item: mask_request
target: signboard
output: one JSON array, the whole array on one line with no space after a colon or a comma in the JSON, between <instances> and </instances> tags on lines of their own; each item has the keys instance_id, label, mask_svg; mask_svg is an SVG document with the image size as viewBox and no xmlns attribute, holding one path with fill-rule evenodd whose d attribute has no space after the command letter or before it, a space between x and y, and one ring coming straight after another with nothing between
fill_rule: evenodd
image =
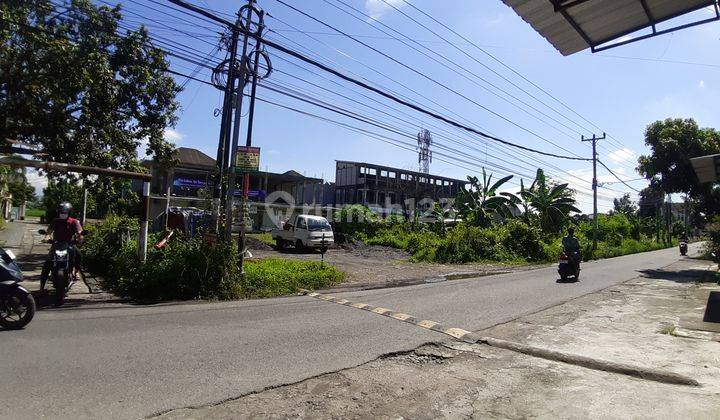
<instances>
[{"instance_id":1,"label":"signboard","mask_svg":"<svg viewBox=\"0 0 720 420\"><path fill-rule=\"evenodd\" d=\"M173 186L177 187L200 188L205 188L207 185L204 179L191 178L180 176L178 176L173 179Z\"/></svg>"},{"instance_id":2,"label":"signboard","mask_svg":"<svg viewBox=\"0 0 720 420\"><path fill-rule=\"evenodd\" d=\"M267 194L265 190L249 190L248 193L248 197L251 198L255 198L259 200L263 200L266 198ZM234 191L234 195L237 196L242 196L244 192L240 189L238 189Z\"/></svg>"},{"instance_id":3,"label":"signboard","mask_svg":"<svg viewBox=\"0 0 720 420\"><path fill-rule=\"evenodd\" d=\"M256 147L238 146L236 153L236 160L235 173L242 173L259 172L260 147Z\"/></svg>"}]
</instances>

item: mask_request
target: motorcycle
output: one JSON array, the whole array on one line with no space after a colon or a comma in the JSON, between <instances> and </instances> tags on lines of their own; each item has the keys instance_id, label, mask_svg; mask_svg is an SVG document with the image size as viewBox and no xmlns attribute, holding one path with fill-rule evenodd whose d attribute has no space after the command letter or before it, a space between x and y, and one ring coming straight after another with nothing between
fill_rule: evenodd
<instances>
[{"instance_id":1,"label":"motorcycle","mask_svg":"<svg viewBox=\"0 0 720 420\"><path fill-rule=\"evenodd\" d=\"M681 255L684 256L687 254L688 246L688 245L687 241L680 241L679 246Z\"/></svg>"},{"instance_id":2,"label":"motorcycle","mask_svg":"<svg viewBox=\"0 0 720 420\"><path fill-rule=\"evenodd\" d=\"M574 277L575 281L579 281L580 267L580 260L581 258L579 252L571 252L563 251L559 258L558 271L562 281L567 281L568 277Z\"/></svg>"},{"instance_id":3,"label":"motorcycle","mask_svg":"<svg viewBox=\"0 0 720 420\"><path fill-rule=\"evenodd\" d=\"M23 281L23 274L19 267L15 261L16 258L12 251L0 248L0 326L6 329L21 329L27 325L34 317L36 309L36 303L31 293L26 289L18 284Z\"/></svg>"},{"instance_id":4,"label":"motorcycle","mask_svg":"<svg viewBox=\"0 0 720 420\"><path fill-rule=\"evenodd\" d=\"M51 267L49 275L55 291L56 306L61 306L64 302L67 295L74 282L72 254L71 251L72 243L61 241L52 241L53 248L50 257ZM38 230L39 233L45 235L46 230Z\"/></svg>"}]
</instances>

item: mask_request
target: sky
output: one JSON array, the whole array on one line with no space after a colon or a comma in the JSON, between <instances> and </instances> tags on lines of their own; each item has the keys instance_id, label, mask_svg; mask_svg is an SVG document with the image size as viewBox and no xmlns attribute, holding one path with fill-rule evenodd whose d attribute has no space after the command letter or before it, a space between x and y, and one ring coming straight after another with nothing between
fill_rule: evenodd
<instances>
[{"instance_id":1,"label":"sky","mask_svg":"<svg viewBox=\"0 0 720 420\"><path fill-rule=\"evenodd\" d=\"M443 115L516 144L556 154L591 158L590 144L579 139L608 132L608 139L598 142L599 158L636 190L647 185L634 170L638 156L648 152L643 142L645 126L661 118L693 118L703 127L720 127L717 99L720 92L720 24L711 23L598 53L582 52L565 58L500 0L454 0L450 2L407 0L415 6L469 39L473 46L438 25L401 0L282 0L341 31L354 36L355 41L275 0L258 0L266 13L266 38L321 60L326 64ZM528 184L539 166L555 179L577 189L580 209L591 212L592 162L555 159L510 148L457 129L340 80L268 48L274 71L258 88L258 97L319 116L313 117L260 101L255 110L253 145L261 147L261 168L276 172L294 171L334 181L335 160L363 161L416 170L418 165L413 136L424 127L433 134L431 173L463 179L468 175L481 175L483 167L496 176L515 175L506 188L515 189L521 178ZM164 0L128 0L123 2L128 25L147 24L151 34L176 43L215 66L225 55L215 49L219 27L169 8ZM221 106L221 90L179 76L175 77L185 88L178 98L182 108L177 125L166 130L166 138L179 146L194 147L215 158L220 121L214 111ZM357 121L277 93L268 88L297 91L392 126L393 132ZM599 189L599 211L612 209L612 199L628 192L637 200L637 193L618 182ZM243 2L213 0L191 0L195 4L229 17ZM208 81L211 71L177 59L170 58L172 69ZM599 165L598 178L601 184L618 180ZM705 8L679 21L711 17L713 12ZM342 2L359 10L363 15L346 15ZM329 118L366 131L352 130L323 120ZM388 143L388 138L406 143L407 150ZM404 13L428 27L433 33L408 18ZM367 132L382 134L385 143ZM404 44L393 38L407 37Z\"/></svg>"}]
</instances>

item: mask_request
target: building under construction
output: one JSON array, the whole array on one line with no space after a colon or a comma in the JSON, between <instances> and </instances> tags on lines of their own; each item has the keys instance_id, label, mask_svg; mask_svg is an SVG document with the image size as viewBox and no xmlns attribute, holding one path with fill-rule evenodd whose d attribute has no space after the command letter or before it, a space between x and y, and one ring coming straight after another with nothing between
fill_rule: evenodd
<instances>
[{"instance_id":1,"label":"building under construction","mask_svg":"<svg viewBox=\"0 0 720 420\"><path fill-rule=\"evenodd\" d=\"M467 182L461 180L419 172L363 162L343 161L336 161L335 206L340 207L347 204L361 204L379 211L394 205L402 205L405 201L413 199L417 204L424 199L430 199L434 201L455 197L459 191Z\"/></svg>"}]
</instances>

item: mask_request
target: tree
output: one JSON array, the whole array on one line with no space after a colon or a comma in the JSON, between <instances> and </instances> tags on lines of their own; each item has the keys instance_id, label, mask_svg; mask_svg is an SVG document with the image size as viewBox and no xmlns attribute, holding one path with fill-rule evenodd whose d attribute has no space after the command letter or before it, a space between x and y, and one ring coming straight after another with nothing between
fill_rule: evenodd
<instances>
[{"instance_id":1,"label":"tree","mask_svg":"<svg viewBox=\"0 0 720 420\"><path fill-rule=\"evenodd\" d=\"M573 197L573 191L569 188L567 183L563 184L554 184L549 182L542 169L538 169L535 180L530 189L521 191L522 199L528 201L530 205L537 213L541 228L545 232L559 232L565 224L571 212L581 212L575 205L577 203Z\"/></svg>"},{"instance_id":2,"label":"tree","mask_svg":"<svg viewBox=\"0 0 720 420\"><path fill-rule=\"evenodd\" d=\"M469 221L476 226L489 226L495 218L505 219L514 217L514 212L518 211L516 204L519 200L514 194L507 192L498 192L499 188L513 177L512 175L503 178L492 184L492 174L487 176L484 167L482 173L483 179L481 184L477 177L471 176L467 178L470 185L469 189L464 188L460 190L457 197L456 204L459 215L464 219Z\"/></svg>"},{"instance_id":3,"label":"tree","mask_svg":"<svg viewBox=\"0 0 720 420\"><path fill-rule=\"evenodd\" d=\"M119 26L121 18L120 7L97 6L89 0L74 0L61 7L47 0L11 0L0 3L0 14L3 18L0 30L0 139L11 138L40 147L50 160L117 169L140 170L136 148L145 143L148 155L160 162L169 162L174 146L164 139L164 130L175 123L178 106L175 98L180 89L166 72L168 65L163 52L153 46L145 28L122 32ZM123 183L88 183L91 190L103 191L106 196L120 196Z\"/></svg>"},{"instance_id":4,"label":"tree","mask_svg":"<svg viewBox=\"0 0 720 420\"><path fill-rule=\"evenodd\" d=\"M645 143L651 150L651 154L640 156L638 171L651 182L652 187L667 194L676 193L687 193L691 198L696 199L703 203L706 211L712 211L720 206L712 200L714 186L706 184L700 184L690 162L690 158L720 153L720 132L709 128L700 128L693 119L667 119L663 121L656 121L648 126L645 133Z\"/></svg>"},{"instance_id":5,"label":"tree","mask_svg":"<svg viewBox=\"0 0 720 420\"><path fill-rule=\"evenodd\" d=\"M641 217L659 217L660 213L660 209L665 199L665 193L659 189L659 185L651 185L641 190L639 194L640 198L638 204L639 205L638 214Z\"/></svg>"},{"instance_id":6,"label":"tree","mask_svg":"<svg viewBox=\"0 0 720 420\"><path fill-rule=\"evenodd\" d=\"M82 186L70 179L50 179L48 185L43 191L42 205L46 212L46 220L52 220L57 217L57 211L59 204L65 201L70 202L74 210L74 215L78 215L82 208L83 192ZM94 210L94 202L90 196L88 199L88 211Z\"/></svg>"},{"instance_id":7,"label":"tree","mask_svg":"<svg viewBox=\"0 0 720 420\"><path fill-rule=\"evenodd\" d=\"M19 171L14 178L16 179L9 181L8 188L11 195L12 193L12 202L13 206L20 206L25 203L33 201L36 199L34 187L28 183L26 175L23 171Z\"/></svg>"},{"instance_id":8,"label":"tree","mask_svg":"<svg viewBox=\"0 0 720 420\"><path fill-rule=\"evenodd\" d=\"M613 200L613 212L624 214L628 217L635 215L637 211L637 206L631 201L629 193L625 193L621 198Z\"/></svg>"}]
</instances>

